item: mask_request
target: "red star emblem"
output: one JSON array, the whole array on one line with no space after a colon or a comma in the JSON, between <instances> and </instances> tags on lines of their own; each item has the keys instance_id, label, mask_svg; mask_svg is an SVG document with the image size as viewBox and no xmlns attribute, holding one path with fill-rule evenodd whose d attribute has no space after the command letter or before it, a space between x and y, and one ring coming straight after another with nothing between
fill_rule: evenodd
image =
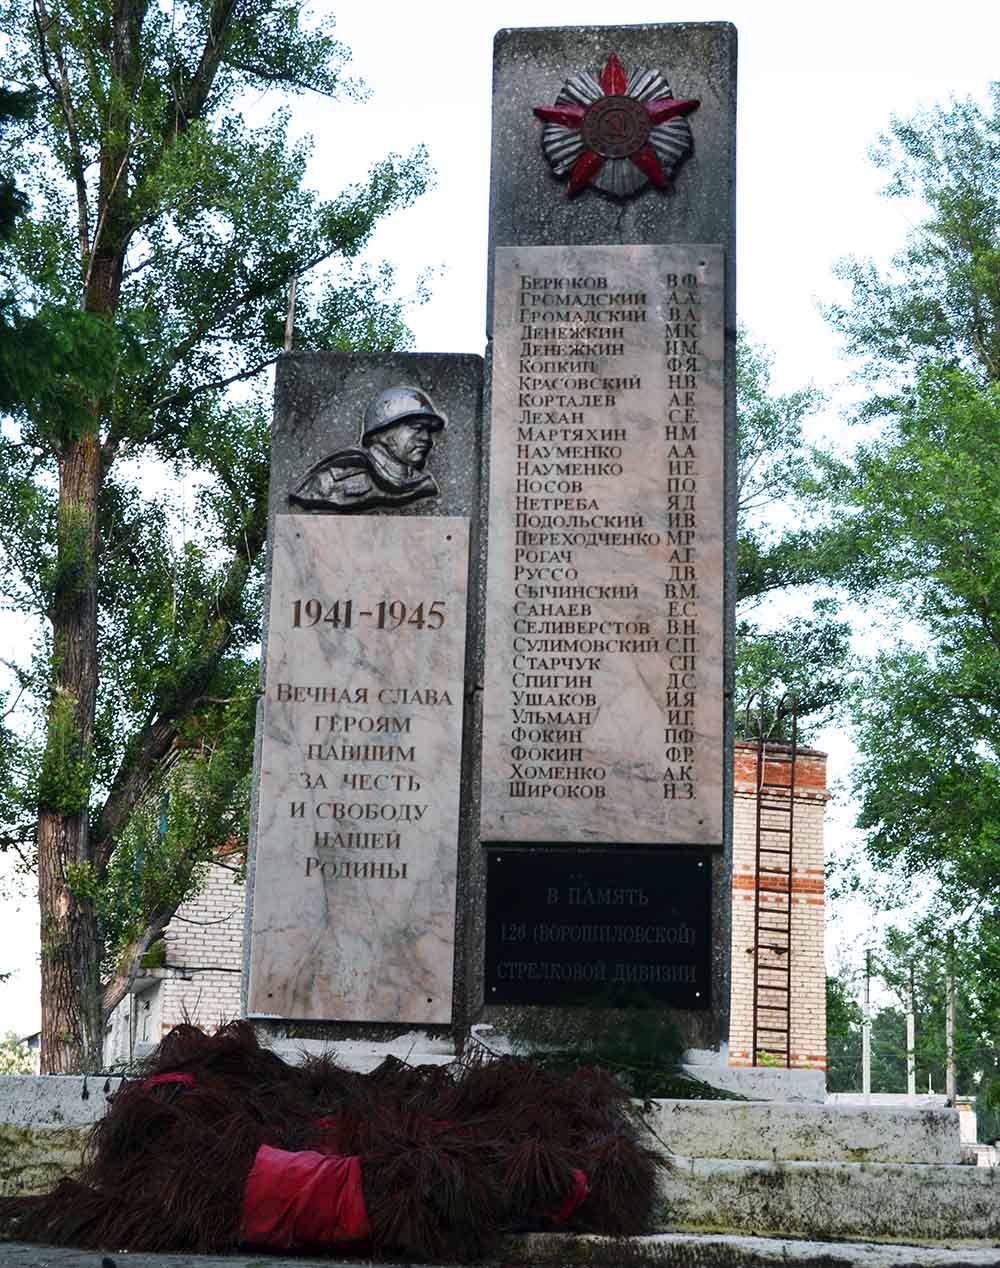
<instances>
[{"instance_id":1,"label":"red star emblem","mask_svg":"<svg viewBox=\"0 0 1000 1268\"><path fill-rule=\"evenodd\" d=\"M597 83L588 75L569 82L553 106L534 106L534 114L548 124L578 135L577 142L562 147L564 152L576 155L569 173L568 194L572 197L597 180L606 162L630 162L648 181L668 194L672 192L671 173L690 149L690 133L686 126L686 144L653 130L691 114L701 103L696 99L674 99L665 80L654 72L640 72L632 77L633 88L617 56L611 53ZM646 182L636 177L623 192L632 192ZM665 172L662 154L668 155L669 168ZM572 100L573 96L586 98L587 104Z\"/></svg>"}]
</instances>

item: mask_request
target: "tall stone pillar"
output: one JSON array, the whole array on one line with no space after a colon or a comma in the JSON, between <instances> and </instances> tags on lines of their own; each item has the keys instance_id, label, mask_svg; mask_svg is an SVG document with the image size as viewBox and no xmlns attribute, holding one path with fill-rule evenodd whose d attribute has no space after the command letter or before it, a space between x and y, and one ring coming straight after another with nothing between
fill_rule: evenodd
<instances>
[{"instance_id":1,"label":"tall stone pillar","mask_svg":"<svg viewBox=\"0 0 1000 1268\"><path fill-rule=\"evenodd\" d=\"M281 358L277 369L269 504L269 562L249 860L244 1012L269 1040L359 1040L388 1043L418 1027L450 1051L453 1031L465 1023L466 965L463 953L467 868L479 845L465 806L475 760L472 712L466 708L466 684L476 677L479 653L477 548L482 359L463 355L294 353Z\"/></svg>"},{"instance_id":2,"label":"tall stone pillar","mask_svg":"<svg viewBox=\"0 0 1000 1268\"><path fill-rule=\"evenodd\" d=\"M735 29L714 24L502 30L495 44L489 276L489 537L485 611L481 831L470 963L486 963L480 987L484 1017L502 1024L520 1007L652 1005L673 1008L691 1048L718 1050L728 1037L732 815L732 680L735 514Z\"/></svg>"}]
</instances>

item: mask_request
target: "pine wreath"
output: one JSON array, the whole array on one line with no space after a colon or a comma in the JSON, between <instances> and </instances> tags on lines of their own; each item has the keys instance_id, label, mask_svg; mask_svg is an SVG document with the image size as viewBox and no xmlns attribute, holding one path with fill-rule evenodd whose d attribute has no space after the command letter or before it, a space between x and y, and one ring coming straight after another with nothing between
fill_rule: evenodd
<instances>
[{"instance_id":1,"label":"pine wreath","mask_svg":"<svg viewBox=\"0 0 1000 1268\"><path fill-rule=\"evenodd\" d=\"M176 1027L147 1062L140 1077L124 1084L93 1131L79 1178L63 1180L50 1194L0 1199L0 1236L53 1244L163 1252L211 1253L248 1245L271 1249L404 1256L427 1260L473 1260L489 1254L507 1231L547 1228L622 1234L644 1232L654 1200L656 1171L666 1161L643 1144L627 1110L628 1094L611 1074L592 1066L559 1076L523 1058L503 1057L477 1064L412 1067L391 1058L367 1075L347 1070L324 1058L293 1066L259 1044L249 1023L235 1021L211 1036L191 1025Z\"/></svg>"}]
</instances>

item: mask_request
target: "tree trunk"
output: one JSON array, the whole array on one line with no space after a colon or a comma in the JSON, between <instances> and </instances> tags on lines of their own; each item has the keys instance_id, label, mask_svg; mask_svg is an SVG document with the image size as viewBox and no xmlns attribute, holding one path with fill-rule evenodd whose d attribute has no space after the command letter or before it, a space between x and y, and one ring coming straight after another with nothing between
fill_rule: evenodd
<instances>
[{"instance_id":1,"label":"tree trunk","mask_svg":"<svg viewBox=\"0 0 1000 1268\"><path fill-rule=\"evenodd\" d=\"M53 664L44 761L40 783L38 833L39 899L41 923L42 1073L61 1073L100 1067L103 1030L99 989L100 940L90 895L93 891L89 821L92 745L97 689L97 510L100 468L97 420L92 428L66 442L60 459L57 558L50 601L53 636Z\"/></svg>"},{"instance_id":2,"label":"tree trunk","mask_svg":"<svg viewBox=\"0 0 1000 1268\"><path fill-rule=\"evenodd\" d=\"M74 895L62 877L61 862L86 835L77 825L53 812L43 812L39 825L39 900L41 916L41 996L42 1002L41 1073L75 1073L99 1069L103 1063L103 1020L99 985L99 938L92 902Z\"/></svg>"}]
</instances>

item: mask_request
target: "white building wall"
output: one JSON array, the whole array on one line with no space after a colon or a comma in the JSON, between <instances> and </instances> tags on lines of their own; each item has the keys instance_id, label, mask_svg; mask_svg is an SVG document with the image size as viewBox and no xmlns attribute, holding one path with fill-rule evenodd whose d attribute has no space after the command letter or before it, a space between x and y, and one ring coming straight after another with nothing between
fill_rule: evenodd
<instances>
[{"instance_id":1,"label":"white building wall","mask_svg":"<svg viewBox=\"0 0 1000 1268\"><path fill-rule=\"evenodd\" d=\"M165 931L166 968L146 971L146 975L138 978L132 991L112 1013L106 1030L104 1059L107 1067L121 1067L146 1054L174 1026L186 1020L210 1030L239 1016L243 939L244 888L229 866L210 865L202 888L181 906Z\"/></svg>"},{"instance_id":2,"label":"white building wall","mask_svg":"<svg viewBox=\"0 0 1000 1268\"><path fill-rule=\"evenodd\" d=\"M184 971L184 979L171 978L161 983L162 1015L160 1019L160 1033L165 1034L182 1019L210 1030L239 1016L243 940L244 886L236 883L230 868L212 865L202 888L195 897L182 905L166 930L166 966Z\"/></svg>"}]
</instances>

